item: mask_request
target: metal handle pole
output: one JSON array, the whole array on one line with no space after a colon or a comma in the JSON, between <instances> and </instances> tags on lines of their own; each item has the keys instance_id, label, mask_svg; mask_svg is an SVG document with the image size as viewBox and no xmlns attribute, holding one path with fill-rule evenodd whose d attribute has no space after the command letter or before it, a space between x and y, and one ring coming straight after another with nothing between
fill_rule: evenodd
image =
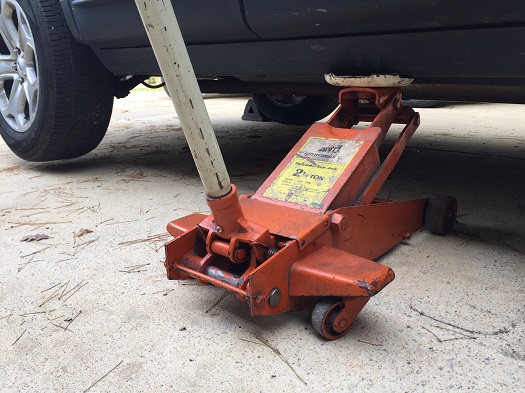
<instances>
[{"instance_id":1,"label":"metal handle pole","mask_svg":"<svg viewBox=\"0 0 525 393\"><path fill-rule=\"evenodd\" d=\"M138 9L162 73L175 108L204 187L209 197L218 198L230 193L231 188L230 179L210 121L194 71L170 0L135 0Z\"/></svg>"}]
</instances>

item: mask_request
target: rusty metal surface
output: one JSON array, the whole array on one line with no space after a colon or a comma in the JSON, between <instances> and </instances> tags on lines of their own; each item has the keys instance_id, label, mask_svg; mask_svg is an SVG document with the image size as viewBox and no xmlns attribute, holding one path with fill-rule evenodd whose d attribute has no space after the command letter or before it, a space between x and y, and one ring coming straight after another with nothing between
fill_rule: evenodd
<instances>
[{"instance_id":1,"label":"rusty metal surface","mask_svg":"<svg viewBox=\"0 0 525 393\"><path fill-rule=\"evenodd\" d=\"M246 300L250 297L247 292L232 285L226 282L196 271L192 269L179 265L177 268L181 270L187 274L187 275L201 280L202 282L212 284L216 286L221 287L225 289L238 295L238 298Z\"/></svg>"}]
</instances>

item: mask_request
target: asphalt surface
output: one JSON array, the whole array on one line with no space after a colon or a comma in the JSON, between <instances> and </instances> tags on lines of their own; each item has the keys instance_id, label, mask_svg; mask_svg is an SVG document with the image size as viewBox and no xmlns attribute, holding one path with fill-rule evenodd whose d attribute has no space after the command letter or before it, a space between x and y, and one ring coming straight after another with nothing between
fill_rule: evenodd
<instances>
[{"instance_id":1,"label":"asphalt surface","mask_svg":"<svg viewBox=\"0 0 525 393\"><path fill-rule=\"evenodd\" d=\"M2 255L0 282L0 391L173 391L320 392L523 391L525 384L525 111L524 105L460 104L421 110L422 123L380 196L398 199L418 198L438 194L454 194L460 205L455 233L442 238L423 230L379 259L396 271L396 279L368 303L345 338L331 342L323 340L310 325L310 310L270 317L250 318L248 307L218 288L166 280L162 262L167 222L194 212L208 212L200 182L170 101L163 92L137 92L116 103L108 135L95 151L79 159L49 163L22 162L0 142L0 227ZM253 193L302 134L306 128L240 121L246 98L207 98L207 103L231 178L242 193ZM26 235L45 235L48 239L21 241Z\"/></svg>"}]
</instances>

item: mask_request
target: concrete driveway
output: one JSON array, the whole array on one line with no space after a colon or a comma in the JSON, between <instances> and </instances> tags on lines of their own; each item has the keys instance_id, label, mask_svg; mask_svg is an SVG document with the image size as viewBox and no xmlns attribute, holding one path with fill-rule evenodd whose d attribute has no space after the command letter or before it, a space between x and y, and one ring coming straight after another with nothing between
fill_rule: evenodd
<instances>
[{"instance_id":1,"label":"concrete driveway","mask_svg":"<svg viewBox=\"0 0 525 393\"><path fill-rule=\"evenodd\" d=\"M171 391L280 392L433 391L522 391L525 383L525 111L524 105L460 104L421 110L422 124L382 193L383 197L399 199L448 194L458 197L459 215L455 234L443 238L423 230L379 260L396 271L396 280L369 302L345 338L330 343L320 338L310 325L310 310L272 317L251 318L247 306L218 288L165 280L162 245L168 238L164 227L170 220L195 212L207 212L200 182L169 99L161 92L137 92L116 103L112 123L105 139L96 151L75 160L40 164L23 162L0 143L0 227L2 255L0 282L0 391ZM207 103L233 181L242 193L254 192L306 129L266 123L250 123L239 120L247 98L207 98ZM45 234L49 239L20 241L25 235Z\"/></svg>"}]
</instances>

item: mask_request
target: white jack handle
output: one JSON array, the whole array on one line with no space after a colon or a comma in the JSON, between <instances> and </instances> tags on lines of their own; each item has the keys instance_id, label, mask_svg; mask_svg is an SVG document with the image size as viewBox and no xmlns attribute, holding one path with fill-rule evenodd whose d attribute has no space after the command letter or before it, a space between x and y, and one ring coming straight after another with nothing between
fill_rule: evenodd
<instances>
[{"instance_id":1,"label":"white jack handle","mask_svg":"<svg viewBox=\"0 0 525 393\"><path fill-rule=\"evenodd\" d=\"M135 0L138 9L168 89L204 187L209 197L218 198L230 193L231 188L230 179L218 144L211 123L175 14L171 0Z\"/></svg>"}]
</instances>

